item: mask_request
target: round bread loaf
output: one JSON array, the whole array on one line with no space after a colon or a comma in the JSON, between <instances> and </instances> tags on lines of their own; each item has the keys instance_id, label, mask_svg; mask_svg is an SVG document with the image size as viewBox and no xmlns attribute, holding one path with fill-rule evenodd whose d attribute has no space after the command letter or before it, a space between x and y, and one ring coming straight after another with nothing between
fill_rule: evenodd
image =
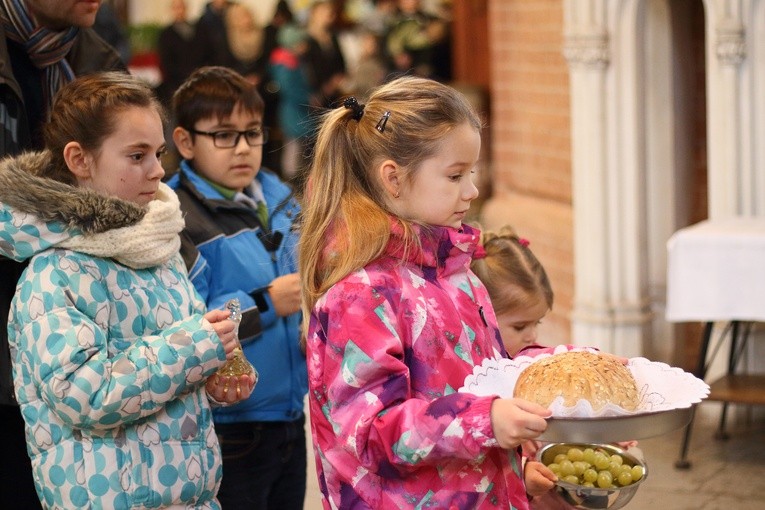
<instances>
[{"instance_id":1,"label":"round bread loaf","mask_svg":"<svg viewBox=\"0 0 765 510\"><path fill-rule=\"evenodd\" d=\"M564 397L564 406L574 406L581 399L588 400L596 412L610 402L630 411L636 410L638 402L638 390L633 376L629 369L612 356L605 356L586 351L570 351L546 357L531 364L523 370L519 376L514 389L514 396L535 402L547 408L559 396Z\"/></svg>"}]
</instances>

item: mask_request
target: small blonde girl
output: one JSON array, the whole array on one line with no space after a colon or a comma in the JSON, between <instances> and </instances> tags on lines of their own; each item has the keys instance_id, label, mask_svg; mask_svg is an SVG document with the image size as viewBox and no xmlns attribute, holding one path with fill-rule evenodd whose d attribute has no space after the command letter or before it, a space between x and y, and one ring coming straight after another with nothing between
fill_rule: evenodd
<instances>
[{"instance_id":1,"label":"small blonde girl","mask_svg":"<svg viewBox=\"0 0 765 510\"><path fill-rule=\"evenodd\" d=\"M483 231L481 242L483 249L473 260L471 268L488 289L496 315L504 347L509 357L514 357L528 347L537 347L537 327L545 315L552 309L553 291L545 270L530 248L530 241L517 235L512 227L504 226L496 231ZM536 441L527 441L524 445L525 460L524 479L530 498L530 505L533 510L552 510L573 508L553 491L556 476L543 463L531 461L539 445Z\"/></svg>"},{"instance_id":2,"label":"small blonde girl","mask_svg":"<svg viewBox=\"0 0 765 510\"><path fill-rule=\"evenodd\" d=\"M504 226L496 231L483 231L481 242L483 250L474 257L471 267L487 288L496 314L503 343L509 357L525 354L533 356L547 350L537 343L537 329L541 321L553 307L553 291L544 267L532 251L529 240L519 236L511 226ZM574 508L565 501L553 490L556 477L548 468L539 462L532 460L541 443L527 440L522 447L527 460L524 467L524 478L528 492L531 497L530 505L532 510L564 510ZM624 448L634 447L638 442L628 441L619 444Z\"/></svg>"},{"instance_id":3,"label":"small blonde girl","mask_svg":"<svg viewBox=\"0 0 765 510\"><path fill-rule=\"evenodd\" d=\"M518 236L512 227L505 226L495 232L485 231L482 235L482 245L486 254L475 257L471 268L487 288L496 314L503 343L509 356L514 357L523 349L536 344L538 324L553 307L553 291L544 268L531 250L529 241Z\"/></svg>"}]
</instances>

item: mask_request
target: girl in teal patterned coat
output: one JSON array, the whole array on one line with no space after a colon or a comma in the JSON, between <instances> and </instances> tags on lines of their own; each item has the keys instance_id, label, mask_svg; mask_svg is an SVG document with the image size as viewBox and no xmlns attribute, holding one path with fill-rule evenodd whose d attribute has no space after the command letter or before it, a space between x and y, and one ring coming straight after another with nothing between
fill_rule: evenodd
<instances>
[{"instance_id":1,"label":"girl in teal patterned coat","mask_svg":"<svg viewBox=\"0 0 765 510\"><path fill-rule=\"evenodd\" d=\"M248 397L255 382L252 376L233 381L213 375L236 346L236 327L225 310L206 311L189 280L179 250L183 221L175 194L160 181L164 173L159 160L165 145L159 106L148 87L125 74L102 74L76 80L58 92L45 133L47 151L2 161L0 171L0 254L30 263L19 281L8 321L15 391L26 424L27 444L38 494L45 508L220 508L215 498L222 472L220 452L212 421L211 405L225 405ZM241 395L226 391L228 382L241 384Z\"/></svg>"}]
</instances>

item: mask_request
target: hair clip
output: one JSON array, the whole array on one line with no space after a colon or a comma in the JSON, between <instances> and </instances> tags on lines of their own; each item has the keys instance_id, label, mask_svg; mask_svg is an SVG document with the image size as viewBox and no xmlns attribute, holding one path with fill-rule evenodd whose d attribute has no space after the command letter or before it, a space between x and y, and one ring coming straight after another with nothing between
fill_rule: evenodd
<instances>
[{"instance_id":1,"label":"hair clip","mask_svg":"<svg viewBox=\"0 0 765 510\"><path fill-rule=\"evenodd\" d=\"M391 114L391 112L389 111L385 111L376 126L376 128L380 133L384 133L387 123L387 122Z\"/></svg>"},{"instance_id":2,"label":"hair clip","mask_svg":"<svg viewBox=\"0 0 765 510\"><path fill-rule=\"evenodd\" d=\"M364 113L364 104L360 104L354 96L348 96L343 102L343 106L347 109L352 109L352 119L359 121L362 117Z\"/></svg>"},{"instance_id":3,"label":"hair clip","mask_svg":"<svg viewBox=\"0 0 765 510\"><path fill-rule=\"evenodd\" d=\"M522 238L518 238L518 241L520 245L524 247L528 247L530 245L530 241L528 239Z\"/></svg>"}]
</instances>

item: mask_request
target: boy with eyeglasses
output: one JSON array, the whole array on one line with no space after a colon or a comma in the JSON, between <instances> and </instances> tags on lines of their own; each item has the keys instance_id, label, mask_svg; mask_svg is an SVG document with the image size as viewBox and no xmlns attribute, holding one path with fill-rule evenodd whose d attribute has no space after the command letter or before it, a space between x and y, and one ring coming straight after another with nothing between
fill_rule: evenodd
<instances>
[{"instance_id":1,"label":"boy with eyeglasses","mask_svg":"<svg viewBox=\"0 0 765 510\"><path fill-rule=\"evenodd\" d=\"M238 298L243 306L239 334L246 357L259 372L260 379L250 398L232 406L215 409L214 420L223 456L223 480L218 496L223 509L303 509L306 484L306 448L304 426L303 400L308 388L305 358L300 348L300 284L296 267L296 222L300 209L290 187L271 171L261 167L263 146L268 140L268 130L262 123L265 106L254 85L233 70L222 67L204 67L195 71L175 92L172 103L176 125L172 137L182 159L179 170L167 183L178 193L186 224L182 249L191 280L210 308L222 308L229 299Z\"/></svg>"}]
</instances>

